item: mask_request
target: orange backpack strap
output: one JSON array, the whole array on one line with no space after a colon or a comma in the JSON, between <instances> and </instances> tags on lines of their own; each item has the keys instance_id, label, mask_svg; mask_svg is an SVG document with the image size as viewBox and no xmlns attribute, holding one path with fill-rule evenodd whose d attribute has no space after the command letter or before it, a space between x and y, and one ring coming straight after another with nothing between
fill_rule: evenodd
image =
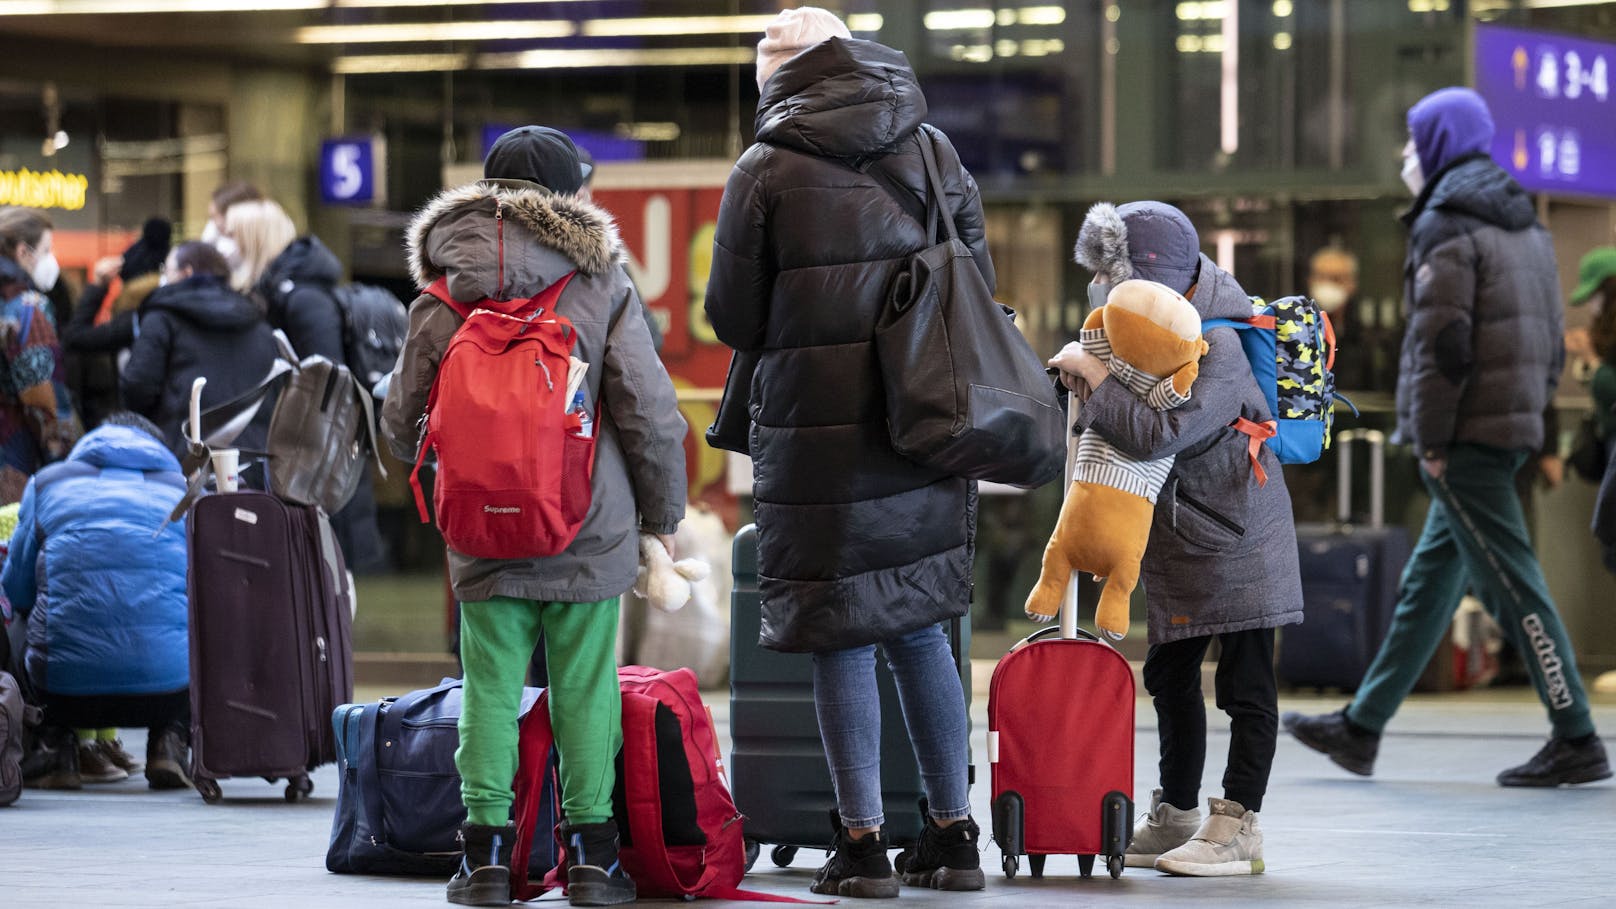
<instances>
[{"instance_id":1,"label":"orange backpack strap","mask_svg":"<svg viewBox=\"0 0 1616 909\"><path fill-rule=\"evenodd\" d=\"M1260 462L1259 456L1261 447L1266 441L1277 435L1277 422L1272 420L1259 423L1241 417L1230 425L1238 432L1248 436L1248 455L1260 487L1266 485L1267 474Z\"/></svg>"}]
</instances>

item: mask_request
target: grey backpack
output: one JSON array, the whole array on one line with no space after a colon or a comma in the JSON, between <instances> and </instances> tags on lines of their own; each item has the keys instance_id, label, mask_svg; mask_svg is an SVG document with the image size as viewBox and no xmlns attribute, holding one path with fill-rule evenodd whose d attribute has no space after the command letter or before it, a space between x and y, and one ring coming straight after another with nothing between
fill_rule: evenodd
<instances>
[{"instance_id":1,"label":"grey backpack","mask_svg":"<svg viewBox=\"0 0 1616 909\"><path fill-rule=\"evenodd\" d=\"M18 681L8 672L0 671L0 808L12 804L21 795L22 785L21 763L23 752L24 702Z\"/></svg>"},{"instance_id":2,"label":"grey backpack","mask_svg":"<svg viewBox=\"0 0 1616 909\"><path fill-rule=\"evenodd\" d=\"M270 419L266 452L252 452L267 456L269 492L292 504L317 506L330 515L342 509L354 495L373 454L383 477L387 474L378 454L374 408L371 393L360 384L346 365L336 364L319 355L299 361L282 331L274 332L282 354L261 384L235 399L199 414L200 385L193 388L192 412L202 419L185 423L185 434L191 445L183 464L193 488L175 509L174 520L186 512L210 473L209 450L228 447L250 422L271 392L279 388ZM209 416L227 415L224 425L203 435L192 429L198 422L205 426Z\"/></svg>"}]
</instances>

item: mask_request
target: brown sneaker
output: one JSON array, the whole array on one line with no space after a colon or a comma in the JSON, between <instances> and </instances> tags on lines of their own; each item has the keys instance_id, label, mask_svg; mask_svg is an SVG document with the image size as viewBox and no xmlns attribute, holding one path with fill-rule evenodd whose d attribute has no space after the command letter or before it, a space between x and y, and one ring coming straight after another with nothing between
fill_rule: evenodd
<instances>
[{"instance_id":1,"label":"brown sneaker","mask_svg":"<svg viewBox=\"0 0 1616 909\"><path fill-rule=\"evenodd\" d=\"M128 779L129 773L112 763L104 754L96 742L81 742L78 746L78 758L80 777L84 783L113 783Z\"/></svg>"},{"instance_id":2,"label":"brown sneaker","mask_svg":"<svg viewBox=\"0 0 1616 909\"><path fill-rule=\"evenodd\" d=\"M179 728L169 728L148 740L145 774L150 789L165 790L191 788L193 784L188 774L190 757L184 734Z\"/></svg>"},{"instance_id":3,"label":"brown sneaker","mask_svg":"<svg viewBox=\"0 0 1616 909\"><path fill-rule=\"evenodd\" d=\"M129 775L142 769L143 765L124 749L120 740L100 740L96 743L101 753L109 762L123 770Z\"/></svg>"}]
</instances>

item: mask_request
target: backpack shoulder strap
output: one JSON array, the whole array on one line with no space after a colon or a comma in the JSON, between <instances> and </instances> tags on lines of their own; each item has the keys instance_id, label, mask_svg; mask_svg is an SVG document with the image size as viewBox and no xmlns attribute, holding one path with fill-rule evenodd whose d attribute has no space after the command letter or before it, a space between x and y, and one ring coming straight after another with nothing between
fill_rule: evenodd
<instances>
[{"instance_id":1,"label":"backpack shoulder strap","mask_svg":"<svg viewBox=\"0 0 1616 909\"><path fill-rule=\"evenodd\" d=\"M465 304L454 299L450 294L447 287L447 277L438 279L423 289L424 293L431 295L451 308L464 319L468 317L477 307L471 304Z\"/></svg>"}]
</instances>

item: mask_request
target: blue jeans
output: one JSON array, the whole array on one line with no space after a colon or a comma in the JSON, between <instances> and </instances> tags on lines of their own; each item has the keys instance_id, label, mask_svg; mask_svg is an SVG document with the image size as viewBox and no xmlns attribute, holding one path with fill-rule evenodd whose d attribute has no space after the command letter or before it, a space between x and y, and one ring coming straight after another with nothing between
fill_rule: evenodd
<instances>
[{"instance_id":1,"label":"blue jeans","mask_svg":"<svg viewBox=\"0 0 1616 909\"><path fill-rule=\"evenodd\" d=\"M958 668L947 636L941 625L932 625L882 643L894 677L911 743L918 763L931 817L941 821L969 817L968 750L968 721ZM813 654L816 711L843 825L850 829L881 827L885 823L880 775L881 715L875 668L875 645Z\"/></svg>"}]
</instances>

